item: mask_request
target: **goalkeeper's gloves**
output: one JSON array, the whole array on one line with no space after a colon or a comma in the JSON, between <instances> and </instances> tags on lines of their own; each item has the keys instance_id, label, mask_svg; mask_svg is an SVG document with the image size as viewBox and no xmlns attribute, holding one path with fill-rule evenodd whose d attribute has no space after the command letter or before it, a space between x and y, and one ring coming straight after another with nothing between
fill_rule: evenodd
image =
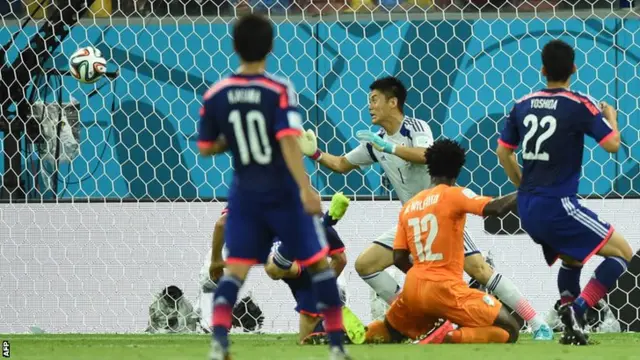
<instances>
[{"instance_id":1,"label":"goalkeeper's gloves","mask_svg":"<svg viewBox=\"0 0 640 360\"><path fill-rule=\"evenodd\" d=\"M340 220L344 215L350 203L350 199L344 195L341 191L333 195L329 208L328 215L334 220Z\"/></svg>"},{"instance_id":2,"label":"goalkeeper's gloves","mask_svg":"<svg viewBox=\"0 0 640 360\"><path fill-rule=\"evenodd\" d=\"M370 131L366 130L361 130L356 133L356 137L360 140L370 143L379 151L387 153L394 154L397 145L389 143L384 140L378 135Z\"/></svg>"},{"instance_id":3,"label":"goalkeeper's gloves","mask_svg":"<svg viewBox=\"0 0 640 360\"><path fill-rule=\"evenodd\" d=\"M323 153L318 149L316 135L312 130L308 129L298 138L298 142L301 150L303 154L311 158L316 161L320 159Z\"/></svg>"}]
</instances>

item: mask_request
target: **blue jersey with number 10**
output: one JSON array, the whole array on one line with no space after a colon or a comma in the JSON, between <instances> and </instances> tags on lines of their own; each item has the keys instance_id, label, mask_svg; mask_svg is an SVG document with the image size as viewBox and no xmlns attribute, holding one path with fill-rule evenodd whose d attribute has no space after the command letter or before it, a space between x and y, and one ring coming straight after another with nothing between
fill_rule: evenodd
<instances>
[{"instance_id":1,"label":"blue jersey with number 10","mask_svg":"<svg viewBox=\"0 0 640 360\"><path fill-rule=\"evenodd\" d=\"M247 195L252 194L261 199L276 197L284 191L297 193L297 186L285 163L278 141L283 135L300 134L302 129L301 118L298 108L296 91L289 82L267 75L249 75L233 74L215 84L204 96L204 101L200 114L198 146L207 146L216 141L220 135L224 136L233 155L234 176L230 193L236 193L241 191Z\"/></svg>"},{"instance_id":2,"label":"blue jersey with number 10","mask_svg":"<svg viewBox=\"0 0 640 360\"><path fill-rule=\"evenodd\" d=\"M503 146L515 149L522 143L523 176L519 191L541 196L558 197L575 196L578 191L579 180L581 176L585 134L601 143L614 134L609 124L603 117L597 105L589 97L576 92L563 89L545 89L520 98L514 106L500 135L499 143Z\"/></svg>"}]
</instances>

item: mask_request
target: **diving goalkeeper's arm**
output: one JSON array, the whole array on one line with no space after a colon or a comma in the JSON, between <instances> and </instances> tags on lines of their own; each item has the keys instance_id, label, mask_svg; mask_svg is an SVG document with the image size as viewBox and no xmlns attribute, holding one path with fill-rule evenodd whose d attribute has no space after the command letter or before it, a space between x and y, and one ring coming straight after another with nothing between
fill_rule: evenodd
<instances>
[{"instance_id":1,"label":"diving goalkeeper's arm","mask_svg":"<svg viewBox=\"0 0 640 360\"><path fill-rule=\"evenodd\" d=\"M335 172L341 173L345 173L358 167L358 164L354 164L349 161L346 156L336 156L319 150L317 146L317 139L315 133L309 129L300 136L298 140L302 153L307 156Z\"/></svg>"}]
</instances>

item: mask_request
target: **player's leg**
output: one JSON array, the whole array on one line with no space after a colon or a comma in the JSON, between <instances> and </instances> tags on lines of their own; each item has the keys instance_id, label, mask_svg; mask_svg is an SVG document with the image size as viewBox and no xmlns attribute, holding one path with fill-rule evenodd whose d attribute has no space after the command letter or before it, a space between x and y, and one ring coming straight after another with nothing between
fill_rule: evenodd
<instances>
[{"instance_id":1,"label":"player's leg","mask_svg":"<svg viewBox=\"0 0 640 360\"><path fill-rule=\"evenodd\" d=\"M228 333L232 325L233 309L238 297L239 292L251 267L256 264L266 260L260 258L267 255L271 240L262 223L260 218L253 213L244 211L239 207L228 214L224 236L228 254L225 273L219 281L213 297L212 346L210 356L211 360L223 360L229 358L229 348Z\"/></svg>"},{"instance_id":2,"label":"player's leg","mask_svg":"<svg viewBox=\"0 0 640 360\"><path fill-rule=\"evenodd\" d=\"M409 340L415 340L428 333L434 326L436 319L425 315L418 311L408 307L401 294L392 304L386 314L384 320L375 320L367 326L367 330L365 338L365 342L370 343L400 343Z\"/></svg>"},{"instance_id":3,"label":"player's leg","mask_svg":"<svg viewBox=\"0 0 640 360\"><path fill-rule=\"evenodd\" d=\"M619 277L626 272L629 263L633 257L633 253L629 244L621 234L610 228L608 231L609 237L604 239L604 244L596 253L605 258L595 270L593 275L580 294L573 302L572 307L579 321L584 321L584 317L587 310L595 306L608 292L615 284ZM581 261L584 265L589 258L590 255Z\"/></svg>"},{"instance_id":4,"label":"player's leg","mask_svg":"<svg viewBox=\"0 0 640 360\"><path fill-rule=\"evenodd\" d=\"M290 249L291 253L298 263L309 271L313 291L318 310L322 313L332 355L335 359L346 359L343 345L344 341L342 307L336 276L327 259L328 248L323 227L319 219L308 215L297 209L278 209L268 214L270 224L274 232L284 246Z\"/></svg>"},{"instance_id":5,"label":"player's leg","mask_svg":"<svg viewBox=\"0 0 640 360\"><path fill-rule=\"evenodd\" d=\"M467 274L486 287L487 290L495 295L506 305L518 313L519 316L529 323L532 328L535 340L549 340L553 339L553 333L551 329L543 319L530 304L511 280L502 274L496 271L489 265L469 234L465 230L464 235L464 240L465 258L464 269Z\"/></svg>"},{"instance_id":6,"label":"player's leg","mask_svg":"<svg viewBox=\"0 0 640 360\"><path fill-rule=\"evenodd\" d=\"M491 295L475 289L471 289L465 284L461 282L439 283L431 289L434 293L432 297L436 302L431 306L437 306L442 315L461 327L457 329L449 331L441 337L441 342L452 343L504 343L517 341L519 333L519 327L514 317L504 308L500 302Z\"/></svg>"},{"instance_id":7,"label":"player's leg","mask_svg":"<svg viewBox=\"0 0 640 360\"><path fill-rule=\"evenodd\" d=\"M359 255L355 263L355 268L359 275L376 293L381 298L388 304L392 304L401 288L394 278L389 273L384 270L393 265L393 243L395 236L396 228L394 227L384 233Z\"/></svg>"}]
</instances>

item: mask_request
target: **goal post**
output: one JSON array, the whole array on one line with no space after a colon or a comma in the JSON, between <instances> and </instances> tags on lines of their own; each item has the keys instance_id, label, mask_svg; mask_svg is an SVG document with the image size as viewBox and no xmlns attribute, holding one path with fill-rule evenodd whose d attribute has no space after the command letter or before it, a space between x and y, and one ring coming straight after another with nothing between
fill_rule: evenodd
<instances>
[{"instance_id":1,"label":"goal post","mask_svg":"<svg viewBox=\"0 0 640 360\"><path fill-rule=\"evenodd\" d=\"M178 287L198 318L200 298L207 295L199 278L208 255L214 223L224 207L232 174L230 157L223 155L213 159L199 157L196 144L197 119L203 93L216 81L239 66L233 54L230 28L233 18L202 13L194 18L171 12L158 18L152 15L105 18L82 17L36 70L20 68L22 52L45 20L31 23L21 32L19 20L3 16L0 43L5 46L0 86L0 146L6 158L0 162L0 174L4 174L0 196L0 283L5 291L0 302L0 333L30 332L34 328L57 333L132 333L147 330L155 296L171 285ZM422 4L388 12L367 10L365 1L350 3L360 11L327 11L318 17L296 12L273 16L276 40L267 70L290 79L297 89L306 127L316 131L320 149L340 156L358 145L355 132L371 128L368 106L368 87L378 76L395 75L409 88L405 114L427 121L435 136L458 139L468 151L467 161L458 183L485 195L495 196L513 191L494 153L504 117L514 100L542 87L540 51L545 42L558 37L575 47L578 70L572 87L616 106L624 145L618 154L608 155L588 139L580 191L586 205L615 226L630 241L634 250L640 249L640 232L633 214L640 208L638 165L640 105L640 13L632 8L618 9L617 2L580 3L527 1L496 11L482 1ZM338 190L355 199L337 228L347 247L348 264L340 279L349 306L365 323L385 312L353 268L356 258L377 236L395 225L400 205L378 166L336 175L308 160L306 164L314 185L327 200ZM491 252L496 268L515 282L537 311L546 315L557 301L556 268L546 268L539 248L520 230L517 216L506 219L469 218L468 229L483 252ZM294 302L285 285L268 279L261 270L253 270L239 298L251 298L260 312L245 310L255 321L241 322L238 331L295 332L298 325ZM40 124L30 116L16 116L18 108L71 103L80 111L72 133L80 151L46 162L38 152ZM92 85L81 84L65 74L68 55L81 46L96 46L107 60L107 69L119 75ZM638 303L637 266L631 266L622 285L610 293L622 330L638 330ZM24 97L12 96L10 78L29 78L31 71L43 73L37 82L23 82ZM583 285L599 261L591 261L583 271ZM542 8L551 6L554 10L531 12L522 4ZM392 270L392 275L402 282L402 274ZM163 331L175 331L175 322Z\"/></svg>"}]
</instances>

